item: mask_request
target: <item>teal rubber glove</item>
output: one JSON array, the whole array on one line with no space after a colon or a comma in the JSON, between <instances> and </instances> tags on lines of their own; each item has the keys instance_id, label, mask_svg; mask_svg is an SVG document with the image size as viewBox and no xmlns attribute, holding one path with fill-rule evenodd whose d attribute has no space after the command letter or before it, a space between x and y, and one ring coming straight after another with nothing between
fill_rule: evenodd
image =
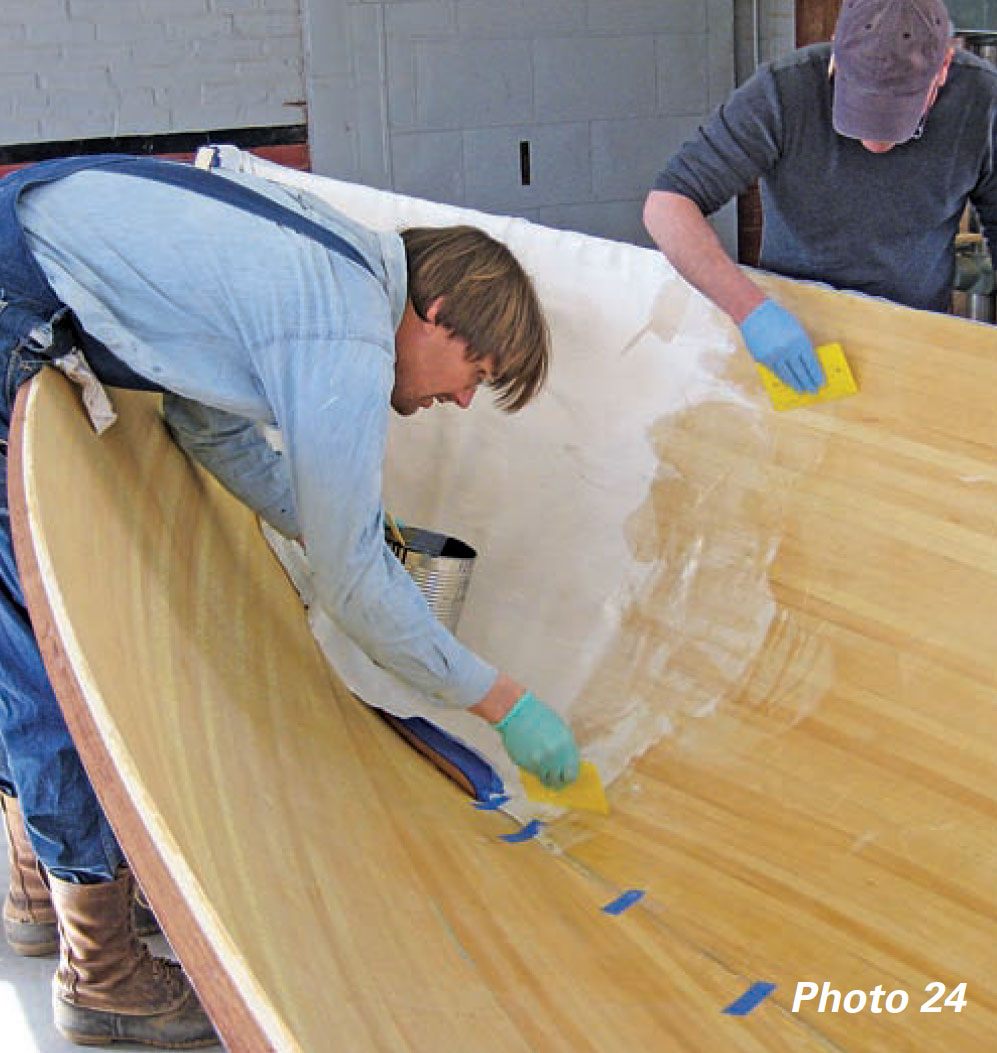
<instances>
[{"instance_id":1,"label":"teal rubber glove","mask_svg":"<svg viewBox=\"0 0 997 1053\"><path fill-rule=\"evenodd\" d=\"M766 299L743 320L740 329L748 349L754 359L770 370L782 381L798 391L815 392L825 383L824 371L808 336L795 316L770 299Z\"/></svg>"},{"instance_id":2,"label":"teal rubber glove","mask_svg":"<svg viewBox=\"0 0 997 1053\"><path fill-rule=\"evenodd\" d=\"M578 777L580 768L580 755L571 730L559 715L528 690L507 714L494 727L500 734L510 758L519 766L534 774L548 787L557 788L575 781Z\"/></svg>"}]
</instances>

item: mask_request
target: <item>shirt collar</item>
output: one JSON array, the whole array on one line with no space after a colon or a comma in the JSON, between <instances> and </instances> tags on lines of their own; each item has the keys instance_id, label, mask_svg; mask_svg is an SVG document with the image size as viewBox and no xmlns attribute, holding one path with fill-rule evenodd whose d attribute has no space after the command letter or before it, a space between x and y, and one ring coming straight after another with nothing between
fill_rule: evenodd
<instances>
[{"instance_id":1,"label":"shirt collar","mask_svg":"<svg viewBox=\"0 0 997 1053\"><path fill-rule=\"evenodd\" d=\"M407 264L403 240L397 232L378 232L385 273L386 289L389 299L393 326L396 331L401 322L407 297Z\"/></svg>"}]
</instances>

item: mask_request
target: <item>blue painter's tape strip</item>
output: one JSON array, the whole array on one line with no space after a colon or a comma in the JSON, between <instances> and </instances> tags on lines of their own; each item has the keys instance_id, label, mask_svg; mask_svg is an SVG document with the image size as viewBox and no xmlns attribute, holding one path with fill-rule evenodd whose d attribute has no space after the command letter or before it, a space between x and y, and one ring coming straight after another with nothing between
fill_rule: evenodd
<instances>
[{"instance_id":1,"label":"blue painter's tape strip","mask_svg":"<svg viewBox=\"0 0 997 1053\"><path fill-rule=\"evenodd\" d=\"M747 1015L775 990L777 985L773 983L763 982L756 982L739 998L724 1009L723 1013L728 1015L743 1016Z\"/></svg>"},{"instance_id":2,"label":"blue painter's tape strip","mask_svg":"<svg viewBox=\"0 0 997 1053\"><path fill-rule=\"evenodd\" d=\"M500 776L480 754L426 719L419 717L406 718L393 718L400 724L416 739L431 751L460 771L472 788L476 800L486 802L504 795L504 785Z\"/></svg>"},{"instance_id":3,"label":"blue painter's tape strip","mask_svg":"<svg viewBox=\"0 0 997 1053\"><path fill-rule=\"evenodd\" d=\"M534 819L517 831L513 833L501 836L501 839L509 843L521 843L535 838L539 833L543 825L540 821Z\"/></svg>"},{"instance_id":4,"label":"blue painter's tape strip","mask_svg":"<svg viewBox=\"0 0 997 1053\"><path fill-rule=\"evenodd\" d=\"M611 902L606 905L602 908L603 912L613 915L619 915L641 900L646 893L642 890L633 889L627 891Z\"/></svg>"},{"instance_id":5,"label":"blue painter's tape strip","mask_svg":"<svg viewBox=\"0 0 997 1053\"><path fill-rule=\"evenodd\" d=\"M510 798L504 794L499 794L486 800L474 802L474 807L479 810L491 811L500 809Z\"/></svg>"}]
</instances>

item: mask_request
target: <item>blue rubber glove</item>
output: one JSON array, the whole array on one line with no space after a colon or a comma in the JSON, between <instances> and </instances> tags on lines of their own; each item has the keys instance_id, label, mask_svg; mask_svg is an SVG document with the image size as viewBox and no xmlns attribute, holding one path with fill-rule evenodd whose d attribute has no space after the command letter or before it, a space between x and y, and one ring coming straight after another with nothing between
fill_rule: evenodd
<instances>
[{"instance_id":1,"label":"blue rubber glove","mask_svg":"<svg viewBox=\"0 0 997 1053\"><path fill-rule=\"evenodd\" d=\"M816 392L825 382L824 370L816 355L811 341L795 316L770 299L766 299L743 320L740 329L748 349L755 360L772 371L780 380L798 391Z\"/></svg>"},{"instance_id":2,"label":"blue rubber glove","mask_svg":"<svg viewBox=\"0 0 997 1053\"><path fill-rule=\"evenodd\" d=\"M578 777L580 768L579 752L571 730L559 715L528 690L507 714L494 727L500 734L510 758L519 766L534 774L547 786L557 788L575 781Z\"/></svg>"}]
</instances>

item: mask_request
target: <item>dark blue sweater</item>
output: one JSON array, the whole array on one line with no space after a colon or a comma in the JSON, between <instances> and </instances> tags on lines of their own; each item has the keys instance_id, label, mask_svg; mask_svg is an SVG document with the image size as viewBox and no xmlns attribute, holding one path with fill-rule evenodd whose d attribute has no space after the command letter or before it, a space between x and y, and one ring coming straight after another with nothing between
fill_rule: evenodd
<instances>
[{"instance_id":1,"label":"dark blue sweater","mask_svg":"<svg viewBox=\"0 0 997 1053\"><path fill-rule=\"evenodd\" d=\"M707 216L759 179L765 214L760 267L790 277L821 281L920 308L947 311L954 270L954 239L967 199L977 207L996 266L997 253L997 68L970 54L956 51L946 82L928 116L922 136L874 156L857 141L837 135L832 126L833 79L828 73L831 45L819 43L760 68L670 160L655 186L691 198Z\"/></svg>"}]
</instances>

